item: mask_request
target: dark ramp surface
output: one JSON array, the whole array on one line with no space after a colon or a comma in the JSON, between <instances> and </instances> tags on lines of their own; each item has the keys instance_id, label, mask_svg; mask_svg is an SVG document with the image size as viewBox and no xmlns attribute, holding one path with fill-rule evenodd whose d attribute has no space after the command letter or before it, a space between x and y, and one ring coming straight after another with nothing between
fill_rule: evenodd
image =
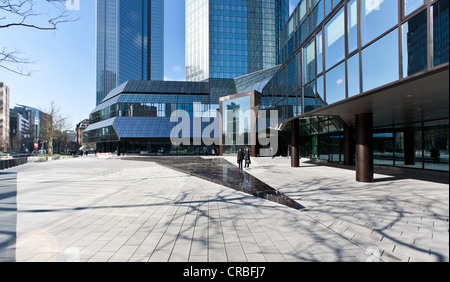
<instances>
[{"instance_id":1,"label":"dark ramp surface","mask_svg":"<svg viewBox=\"0 0 450 282\"><path fill-rule=\"evenodd\" d=\"M173 156L147 157L138 156L134 157L122 157L123 160L130 160L155 162L162 165L218 184L278 203L296 209L303 209L304 207L295 201L263 182L248 173L244 170L239 170L239 168L222 158L207 158L184 156Z\"/></svg>"}]
</instances>

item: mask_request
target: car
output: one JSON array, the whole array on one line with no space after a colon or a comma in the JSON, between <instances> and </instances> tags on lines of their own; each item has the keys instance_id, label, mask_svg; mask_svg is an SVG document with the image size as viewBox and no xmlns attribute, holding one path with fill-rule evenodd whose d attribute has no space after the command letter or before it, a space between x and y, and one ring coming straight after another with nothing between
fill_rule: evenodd
<instances>
[{"instance_id":1,"label":"car","mask_svg":"<svg viewBox=\"0 0 450 282\"><path fill-rule=\"evenodd\" d=\"M5 160L14 159L12 158L14 157L9 154L0 154L0 160Z\"/></svg>"}]
</instances>

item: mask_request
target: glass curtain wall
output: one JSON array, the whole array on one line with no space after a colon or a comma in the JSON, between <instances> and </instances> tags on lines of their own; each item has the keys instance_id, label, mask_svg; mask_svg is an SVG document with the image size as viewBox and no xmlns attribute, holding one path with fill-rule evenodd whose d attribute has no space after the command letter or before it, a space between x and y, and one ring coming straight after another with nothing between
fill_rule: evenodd
<instances>
[{"instance_id":1,"label":"glass curtain wall","mask_svg":"<svg viewBox=\"0 0 450 282\"><path fill-rule=\"evenodd\" d=\"M263 99L277 103L295 91L300 103L301 115L320 107L335 103L367 92L390 83L405 79L449 62L448 35L448 0L433 1L429 0L349 0L345 1L329 0L301 0L283 29L281 35L281 56L284 62L279 71L263 90ZM289 88L289 93L282 90L291 85L291 81L286 78L297 77L296 89ZM281 115L281 120L294 117ZM294 61L296 68L292 68Z\"/></svg>"},{"instance_id":2,"label":"glass curtain wall","mask_svg":"<svg viewBox=\"0 0 450 282\"><path fill-rule=\"evenodd\" d=\"M289 16L289 0L249 0L245 1L235 0L222 1L216 0L187 0L186 5L186 81L200 81L210 78L234 78L275 66L279 63L279 32Z\"/></svg>"},{"instance_id":3,"label":"glass curtain wall","mask_svg":"<svg viewBox=\"0 0 450 282\"><path fill-rule=\"evenodd\" d=\"M449 171L449 119L442 120L428 121L406 124L401 124L374 128L373 137L373 146L374 164L379 165L432 170ZM344 162L343 152L344 148L343 129L340 123L335 119L331 117L312 117L300 119L300 142L301 156L306 158L317 159L333 162Z\"/></svg>"},{"instance_id":4,"label":"glass curtain wall","mask_svg":"<svg viewBox=\"0 0 450 282\"><path fill-rule=\"evenodd\" d=\"M97 0L97 66L97 106L103 100L112 89L129 80L163 80L164 70L163 34L164 12L164 0Z\"/></svg>"}]
</instances>

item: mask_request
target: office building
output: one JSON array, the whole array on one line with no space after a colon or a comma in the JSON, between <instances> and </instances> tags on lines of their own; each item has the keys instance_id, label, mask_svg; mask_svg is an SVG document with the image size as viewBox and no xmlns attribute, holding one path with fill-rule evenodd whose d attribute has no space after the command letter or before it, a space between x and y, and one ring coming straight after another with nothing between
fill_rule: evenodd
<instances>
[{"instance_id":1,"label":"office building","mask_svg":"<svg viewBox=\"0 0 450 282\"><path fill-rule=\"evenodd\" d=\"M41 131L41 126L43 119L48 118L48 114L45 113L35 108L23 105L17 105L12 109L10 109L11 115L17 116L21 115L21 119L25 119L23 128L22 126L23 134L22 145L20 149L23 152L32 152L36 150L35 145L36 143L38 146L38 150L43 147L43 142L45 139Z\"/></svg>"},{"instance_id":2,"label":"office building","mask_svg":"<svg viewBox=\"0 0 450 282\"><path fill-rule=\"evenodd\" d=\"M24 153L28 152L27 144L29 137L30 124L28 119L27 119L18 112L11 108L10 113L10 142L11 150L17 153Z\"/></svg>"},{"instance_id":3,"label":"office building","mask_svg":"<svg viewBox=\"0 0 450 282\"><path fill-rule=\"evenodd\" d=\"M211 78L219 78L232 79L261 70L276 66L279 62L279 35L281 28L287 20L289 12L289 0L249 0L245 1L231 0L227 1L207 0L186 0L186 24L185 28L186 46L186 81L201 81Z\"/></svg>"},{"instance_id":4,"label":"office building","mask_svg":"<svg viewBox=\"0 0 450 282\"><path fill-rule=\"evenodd\" d=\"M97 94L96 102L98 105L110 91L128 80L163 80L164 72L164 0L97 0L96 35L96 46Z\"/></svg>"},{"instance_id":5,"label":"office building","mask_svg":"<svg viewBox=\"0 0 450 282\"><path fill-rule=\"evenodd\" d=\"M262 92L261 107L268 110L277 109L280 114L280 126L289 136L285 146L292 146L296 154L310 158L356 165L356 180L361 181L373 181L373 165L449 171L449 85L448 0L390 1L357 0L343 1L329 0L313 1L301 0L282 31L282 54L283 64Z\"/></svg>"},{"instance_id":6,"label":"office building","mask_svg":"<svg viewBox=\"0 0 450 282\"><path fill-rule=\"evenodd\" d=\"M9 152L9 143L10 139L9 134L9 126L10 121L9 104L10 95L9 88L2 82L0 82L0 152Z\"/></svg>"}]
</instances>

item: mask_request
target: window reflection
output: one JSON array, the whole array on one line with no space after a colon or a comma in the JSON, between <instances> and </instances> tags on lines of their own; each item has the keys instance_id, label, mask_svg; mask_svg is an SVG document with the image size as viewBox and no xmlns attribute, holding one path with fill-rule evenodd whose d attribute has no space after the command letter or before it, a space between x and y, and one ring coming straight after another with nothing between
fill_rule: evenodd
<instances>
[{"instance_id":1,"label":"window reflection","mask_svg":"<svg viewBox=\"0 0 450 282\"><path fill-rule=\"evenodd\" d=\"M365 45L373 40L397 24L398 20L398 2L390 0L361 0L361 24L362 44Z\"/></svg>"},{"instance_id":2,"label":"window reflection","mask_svg":"<svg viewBox=\"0 0 450 282\"><path fill-rule=\"evenodd\" d=\"M347 60L347 68L348 74L347 78L348 82L348 97L350 97L356 95L360 93L360 86L359 65L359 54L356 54Z\"/></svg>"},{"instance_id":3,"label":"window reflection","mask_svg":"<svg viewBox=\"0 0 450 282\"><path fill-rule=\"evenodd\" d=\"M403 71L403 77L408 76L426 69L428 65L427 54L427 15L425 10L410 20L402 26Z\"/></svg>"},{"instance_id":4,"label":"window reflection","mask_svg":"<svg viewBox=\"0 0 450 282\"><path fill-rule=\"evenodd\" d=\"M364 92L378 87L399 79L398 47L398 31L396 29L385 36L362 51L362 66L363 88Z\"/></svg>"},{"instance_id":5,"label":"window reflection","mask_svg":"<svg viewBox=\"0 0 450 282\"><path fill-rule=\"evenodd\" d=\"M325 74L326 92L326 103L329 105L338 101L345 99L345 65L346 64L342 63Z\"/></svg>"},{"instance_id":6,"label":"window reflection","mask_svg":"<svg viewBox=\"0 0 450 282\"><path fill-rule=\"evenodd\" d=\"M344 38L345 24L344 9L340 9L342 10L336 14L325 27L324 31L325 33L324 37L325 43L325 65L326 69L328 69L340 61L345 58L345 36Z\"/></svg>"},{"instance_id":7,"label":"window reflection","mask_svg":"<svg viewBox=\"0 0 450 282\"><path fill-rule=\"evenodd\" d=\"M433 34L434 48L433 52L434 58L434 66L436 66L449 61L449 0L442 0L433 5Z\"/></svg>"},{"instance_id":8,"label":"window reflection","mask_svg":"<svg viewBox=\"0 0 450 282\"><path fill-rule=\"evenodd\" d=\"M424 0L404 0L404 6L405 16L409 15L410 13L414 11L418 8L424 4Z\"/></svg>"},{"instance_id":9,"label":"window reflection","mask_svg":"<svg viewBox=\"0 0 450 282\"><path fill-rule=\"evenodd\" d=\"M304 54L303 58L304 72L303 70L304 76L304 83L306 83L314 79L315 75L315 42L313 39L304 49L303 55Z\"/></svg>"},{"instance_id":10,"label":"window reflection","mask_svg":"<svg viewBox=\"0 0 450 282\"><path fill-rule=\"evenodd\" d=\"M358 20L357 13L357 0L353 0L348 3L348 52L350 53L356 49L357 47L357 18Z\"/></svg>"}]
</instances>

